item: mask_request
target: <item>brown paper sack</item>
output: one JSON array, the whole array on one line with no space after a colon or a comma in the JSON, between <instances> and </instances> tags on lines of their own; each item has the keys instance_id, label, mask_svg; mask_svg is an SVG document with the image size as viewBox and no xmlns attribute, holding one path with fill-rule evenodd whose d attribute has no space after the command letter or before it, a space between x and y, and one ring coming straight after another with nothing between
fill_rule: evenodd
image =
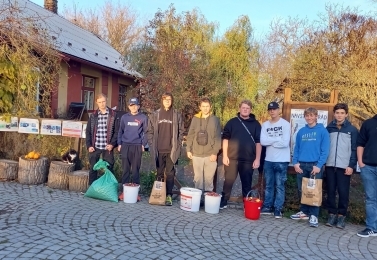
<instances>
[{"instance_id":1,"label":"brown paper sack","mask_svg":"<svg viewBox=\"0 0 377 260\"><path fill-rule=\"evenodd\" d=\"M149 204L156 205L165 205L166 195L166 183L162 181L154 181L153 187L151 193L149 200Z\"/></svg>"},{"instance_id":2,"label":"brown paper sack","mask_svg":"<svg viewBox=\"0 0 377 260\"><path fill-rule=\"evenodd\" d=\"M313 206L321 206L322 200L322 179L310 178L308 178L304 177L302 181L302 190L301 203L306 205Z\"/></svg>"}]
</instances>

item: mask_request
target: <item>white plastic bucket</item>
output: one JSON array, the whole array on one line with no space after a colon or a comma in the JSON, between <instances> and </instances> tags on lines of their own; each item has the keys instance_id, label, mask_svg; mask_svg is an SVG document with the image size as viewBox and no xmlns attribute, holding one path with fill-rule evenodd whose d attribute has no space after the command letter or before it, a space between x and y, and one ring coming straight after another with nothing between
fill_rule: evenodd
<instances>
[{"instance_id":1,"label":"white plastic bucket","mask_svg":"<svg viewBox=\"0 0 377 260\"><path fill-rule=\"evenodd\" d=\"M222 195L220 193L219 196L214 196L206 195L205 193L205 212L212 214L218 214L219 212L220 204Z\"/></svg>"},{"instance_id":2,"label":"white plastic bucket","mask_svg":"<svg viewBox=\"0 0 377 260\"><path fill-rule=\"evenodd\" d=\"M180 194L181 192L180 199L180 207L182 210L194 212L198 212L200 207L200 203L202 191L198 189L185 187L180 189Z\"/></svg>"},{"instance_id":3,"label":"white plastic bucket","mask_svg":"<svg viewBox=\"0 0 377 260\"><path fill-rule=\"evenodd\" d=\"M127 186L125 183L123 186L123 193L124 197L123 199L125 203L136 203L137 201L138 194L140 186L141 185L135 186Z\"/></svg>"}]
</instances>

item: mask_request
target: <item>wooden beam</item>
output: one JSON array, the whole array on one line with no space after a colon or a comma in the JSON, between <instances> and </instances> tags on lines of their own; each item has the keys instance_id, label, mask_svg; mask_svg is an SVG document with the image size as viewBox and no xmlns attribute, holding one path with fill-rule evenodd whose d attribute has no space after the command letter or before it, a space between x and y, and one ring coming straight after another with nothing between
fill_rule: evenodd
<instances>
[{"instance_id":1,"label":"wooden beam","mask_svg":"<svg viewBox=\"0 0 377 260\"><path fill-rule=\"evenodd\" d=\"M291 98L291 94L292 92L291 88L285 88L284 91L284 101L283 99L284 104L292 101Z\"/></svg>"},{"instance_id":2,"label":"wooden beam","mask_svg":"<svg viewBox=\"0 0 377 260\"><path fill-rule=\"evenodd\" d=\"M332 90L331 93L330 99L330 103L334 104L338 103L338 100L339 90Z\"/></svg>"}]
</instances>

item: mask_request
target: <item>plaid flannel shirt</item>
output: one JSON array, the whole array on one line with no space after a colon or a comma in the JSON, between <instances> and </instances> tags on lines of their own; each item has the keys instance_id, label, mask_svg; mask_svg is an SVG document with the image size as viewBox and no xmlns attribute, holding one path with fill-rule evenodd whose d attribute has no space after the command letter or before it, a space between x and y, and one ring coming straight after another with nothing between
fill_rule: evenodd
<instances>
[{"instance_id":1,"label":"plaid flannel shirt","mask_svg":"<svg viewBox=\"0 0 377 260\"><path fill-rule=\"evenodd\" d=\"M104 150L106 148L107 142L107 123L109 114L109 110L110 109L106 108L106 112L107 113L103 114L99 111L98 116L98 122L96 134L95 148Z\"/></svg>"}]
</instances>

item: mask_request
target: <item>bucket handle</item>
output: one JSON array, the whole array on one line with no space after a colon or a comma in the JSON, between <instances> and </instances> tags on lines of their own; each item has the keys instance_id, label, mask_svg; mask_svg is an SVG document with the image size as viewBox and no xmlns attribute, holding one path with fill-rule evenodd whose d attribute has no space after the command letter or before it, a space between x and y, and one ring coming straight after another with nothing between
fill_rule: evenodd
<instances>
[{"instance_id":1,"label":"bucket handle","mask_svg":"<svg viewBox=\"0 0 377 260\"><path fill-rule=\"evenodd\" d=\"M253 191L257 193L258 199L260 199L260 193L259 192L254 190L251 190L247 193L246 198L248 198L250 193Z\"/></svg>"}]
</instances>

